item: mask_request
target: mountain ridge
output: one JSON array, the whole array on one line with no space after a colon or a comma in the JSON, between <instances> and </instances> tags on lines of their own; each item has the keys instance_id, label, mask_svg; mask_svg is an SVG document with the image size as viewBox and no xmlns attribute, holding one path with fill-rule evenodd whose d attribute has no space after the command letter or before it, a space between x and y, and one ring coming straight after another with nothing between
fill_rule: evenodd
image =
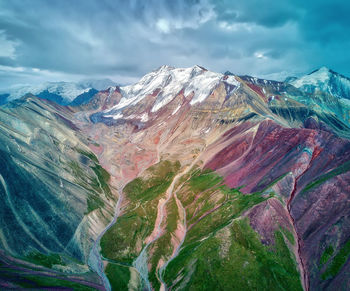
<instances>
[{"instance_id":1,"label":"mountain ridge","mask_svg":"<svg viewBox=\"0 0 350 291\"><path fill-rule=\"evenodd\" d=\"M54 101L59 104L63 105L67 105L71 103L74 105L80 105L80 102L88 102L92 96L92 92L100 91L108 88L112 86L116 86L116 83L108 79L102 79L98 80L91 79L87 79L77 82L67 82L63 81L57 82L45 82L34 86L30 85L17 85L12 87L7 90L2 88L3 93L0 94L7 95L5 100L1 102L3 103L20 98L26 94L31 93L41 98L50 100ZM79 98L76 100L74 99Z\"/></svg>"}]
</instances>

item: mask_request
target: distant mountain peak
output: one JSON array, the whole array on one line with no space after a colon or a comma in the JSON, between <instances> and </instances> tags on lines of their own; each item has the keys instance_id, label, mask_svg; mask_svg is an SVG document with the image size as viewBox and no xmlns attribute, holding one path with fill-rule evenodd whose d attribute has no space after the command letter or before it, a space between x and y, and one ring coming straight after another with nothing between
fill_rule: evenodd
<instances>
[{"instance_id":1,"label":"distant mountain peak","mask_svg":"<svg viewBox=\"0 0 350 291\"><path fill-rule=\"evenodd\" d=\"M228 71L227 70L224 74L224 75L229 76L233 76L234 74L232 72Z\"/></svg>"},{"instance_id":2,"label":"distant mountain peak","mask_svg":"<svg viewBox=\"0 0 350 291\"><path fill-rule=\"evenodd\" d=\"M172 69L175 67L168 65L164 65L160 66L157 70L163 70L161 69L165 70L164 69L170 70L168 69Z\"/></svg>"},{"instance_id":3,"label":"distant mountain peak","mask_svg":"<svg viewBox=\"0 0 350 291\"><path fill-rule=\"evenodd\" d=\"M298 79L297 77L293 76L289 76L283 81L286 83L290 83Z\"/></svg>"},{"instance_id":4,"label":"distant mountain peak","mask_svg":"<svg viewBox=\"0 0 350 291\"><path fill-rule=\"evenodd\" d=\"M350 78L342 75L332 70L325 66L323 66L320 68L315 70L310 73L299 78L293 79L288 80L288 82L297 88L309 93L313 93L317 91L324 92L330 94L339 98L343 98L350 99Z\"/></svg>"},{"instance_id":5,"label":"distant mountain peak","mask_svg":"<svg viewBox=\"0 0 350 291\"><path fill-rule=\"evenodd\" d=\"M4 96L7 95L6 100L2 100L1 103L4 103L20 98L26 94L31 93L37 96L37 97L50 100L62 105L66 105L68 104L78 97L82 95L86 98L90 97L95 93L103 89L106 89L112 86L116 86L116 83L109 79L86 79L79 82L67 82L63 81L55 82L45 82L40 84L30 85L17 85L10 88L6 91L2 92L0 96Z\"/></svg>"},{"instance_id":6,"label":"distant mountain peak","mask_svg":"<svg viewBox=\"0 0 350 291\"><path fill-rule=\"evenodd\" d=\"M193 66L193 68L198 68L205 71L209 71L207 69L202 66L196 64L196 65Z\"/></svg>"},{"instance_id":7,"label":"distant mountain peak","mask_svg":"<svg viewBox=\"0 0 350 291\"><path fill-rule=\"evenodd\" d=\"M191 105L202 102L207 98L220 82L224 82L225 86L229 87L231 91L241 86L234 76L225 76L222 74L210 71L198 65L186 68L176 68L164 65L142 77L137 83L131 85L120 87L122 98L119 103L101 114L107 118L113 118L114 120L121 118L124 107L133 106L137 104L147 97L154 97L154 103L149 109L150 114L154 113L172 101L177 96L181 94L186 98L190 98L189 103Z\"/></svg>"},{"instance_id":8,"label":"distant mountain peak","mask_svg":"<svg viewBox=\"0 0 350 291\"><path fill-rule=\"evenodd\" d=\"M161 66L152 72L170 71L175 69L179 69L178 68L168 65L163 65ZM191 67L189 67L193 70L209 71L207 69L202 66L201 66L197 64L195 65Z\"/></svg>"},{"instance_id":9,"label":"distant mountain peak","mask_svg":"<svg viewBox=\"0 0 350 291\"><path fill-rule=\"evenodd\" d=\"M313 74L317 72L332 72L332 70L325 66L323 66L319 68L317 69L316 69L308 74L309 75Z\"/></svg>"},{"instance_id":10,"label":"distant mountain peak","mask_svg":"<svg viewBox=\"0 0 350 291\"><path fill-rule=\"evenodd\" d=\"M350 80L350 78L331 69L325 66L323 66L315 70L308 74L309 75L326 74L331 75L335 75L340 77L343 78Z\"/></svg>"},{"instance_id":11,"label":"distant mountain peak","mask_svg":"<svg viewBox=\"0 0 350 291\"><path fill-rule=\"evenodd\" d=\"M108 78L105 78L101 79L84 79L78 82L79 85L85 88L93 88L100 91L100 90L104 90L110 87L116 86L117 84L117 83Z\"/></svg>"}]
</instances>

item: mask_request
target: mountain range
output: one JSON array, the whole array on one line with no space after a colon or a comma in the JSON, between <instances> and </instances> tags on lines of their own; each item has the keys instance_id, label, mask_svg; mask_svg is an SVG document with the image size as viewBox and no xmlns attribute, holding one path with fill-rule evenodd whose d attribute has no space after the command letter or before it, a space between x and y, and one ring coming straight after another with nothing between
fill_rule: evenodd
<instances>
[{"instance_id":1,"label":"mountain range","mask_svg":"<svg viewBox=\"0 0 350 291\"><path fill-rule=\"evenodd\" d=\"M117 85L117 84L109 79L86 79L79 82L47 82L36 85L17 85L7 89L2 89L0 93L0 105L16 99L20 98L26 94L29 93L36 95L37 97L53 101L61 105L80 105L88 102L94 94L95 95L98 91Z\"/></svg>"},{"instance_id":2,"label":"mountain range","mask_svg":"<svg viewBox=\"0 0 350 291\"><path fill-rule=\"evenodd\" d=\"M68 288L86 290L350 290L350 94L349 79L324 67L300 78L292 77L283 82L209 71L201 66L182 68L163 66L141 78L137 83L127 86L105 85L92 91L93 85L88 82L78 90L76 85L57 83L48 85L41 91L22 89L23 98L8 92L5 98L9 102L0 107L0 199L1 203L0 254L0 287L5 288ZM63 87L72 89L73 94L64 93Z\"/></svg>"}]
</instances>

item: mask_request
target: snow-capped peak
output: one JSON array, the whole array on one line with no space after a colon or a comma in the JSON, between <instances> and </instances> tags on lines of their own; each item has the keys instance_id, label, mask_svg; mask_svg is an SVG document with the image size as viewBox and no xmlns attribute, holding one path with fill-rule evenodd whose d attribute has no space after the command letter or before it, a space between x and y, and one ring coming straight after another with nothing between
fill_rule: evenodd
<instances>
[{"instance_id":1,"label":"snow-capped peak","mask_svg":"<svg viewBox=\"0 0 350 291\"><path fill-rule=\"evenodd\" d=\"M161 72L168 71L174 69L174 67L167 65L163 65L158 68L154 70L150 73L148 74Z\"/></svg>"},{"instance_id":2,"label":"snow-capped peak","mask_svg":"<svg viewBox=\"0 0 350 291\"><path fill-rule=\"evenodd\" d=\"M329 69L325 67L321 67L321 68L310 73L302 77L292 81L291 84L298 88L299 88L305 85L312 85L316 86L320 84L328 81L330 77L330 71Z\"/></svg>"},{"instance_id":3,"label":"snow-capped peak","mask_svg":"<svg viewBox=\"0 0 350 291\"><path fill-rule=\"evenodd\" d=\"M21 97L28 93L33 93L31 94L37 95L44 91L48 91L50 93L59 95L68 102L73 100L74 98L83 93L87 92L92 88L85 88L75 83L71 82L46 82L41 84L35 85L18 85L13 87L9 89L9 95L8 100L13 100Z\"/></svg>"},{"instance_id":4,"label":"snow-capped peak","mask_svg":"<svg viewBox=\"0 0 350 291\"><path fill-rule=\"evenodd\" d=\"M156 95L156 100L150 112L155 112L167 104L183 90L184 97L188 97L193 94L190 104L193 105L203 101L209 96L212 91L223 79L224 75L219 73L215 73L207 70L197 65L194 66L187 68L176 68L168 66L163 66L141 78L141 80L135 84L127 86L121 87L121 91L123 96L121 102L106 112L117 112L128 106L133 105L139 102L147 96L152 95ZM225 79L225 82L230 82L236 86L240 83L233 77L229 79Z\"/></svg>"},{"instance_id":5,"label":"snow-capped peak","mask_svg":"<svg viewBox=\"0 0 350 291\"><path fill-rule=\"evenodd\" d=\"M337 73L326 67L322 67L306 75L301 77L290 81L290 84L300 89L309 93L313 93L317 91L325 92L333 95L339 98L345 98L350 99L350 79L338 73Z\"/></svg>"},{"instance_id":6,"label":"snow-capped peak","mask_svg":"<svg viewBox=\"0 0 350 291\"><path fill-rule=\"evenodd\" d=\"M324 72L322 73L327 72L331 72L332 70L325 66L320 67L319 69L317 69L309 74L309 75L317 72Z\"/></svg>"}]
</instances>

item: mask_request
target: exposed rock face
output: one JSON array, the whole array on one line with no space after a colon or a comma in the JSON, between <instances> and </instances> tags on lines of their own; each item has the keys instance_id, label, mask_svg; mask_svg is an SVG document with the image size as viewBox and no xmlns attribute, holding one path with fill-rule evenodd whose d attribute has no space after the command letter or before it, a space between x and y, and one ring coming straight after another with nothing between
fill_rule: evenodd
<instances>
[{"instance_id":1,"label":"exposed rock face","mask_svg":"<svg viewBox=\"0 0 350 291\"><path fill-rule=\"evenodd\" d=\"M82 108L84 110L105 110L110 108L118 104L122 98L119 87L111 87L106 90L101 91L94 95L89 102L82 104L77 104L79 105L83 105Z\"/></svg>"},{"instance_id":2,"label":"exposed rock face","mask_svg":"<svg viewBox=\"0 0 350 291\"><path fill-rule=\"evenodd\" d=\"M90 101L96 93L100 92L92 87L89 91L83 93L77 96L73 101L68 104L71 106L77 106L86 104L90 102Z\"/></svg>"},{"instance_id":3,"label":"exposed rock face","mask_svg":"<svg viewBox=\"0 0 350 291\"><path fill-rule=\"evenodd\" d=\"M292 232L293 231L293 227L290 223L288 215L287 215L282 203L277 199L273 198L259 204L250 210L247 215L250 219L250 222L253 227L258 230L262 240L263 244L273 244L274 240L274 236L273 235L276 227L280 226Z\"/></svg>"},{"instance_id":4,"label":"exposed rock face","mask_svg":"<svg viewBox=\"0 0 350 291\"><path fill-rule=\"evenodd\" d=\"M115 288L141 287L157 289L170 288L175 290L209 288L235 289L280 288L295 290L311 290L345 288L349 286L349 206L350 132L347 112L333 95L306 93L287 83L210 72L199 66L185 69L178 69L164 66L147 75L134 85L112 88L95 94L89 103L75 107L62 107L30 97L0 112L2 139L0 159L4 161L0 179L5 207L1 214L7 223L1 238L2 248L12 254L25 255L22 245L27 241L32 249L42 252L64 253L86 262L86 255L93 239L111 217L117 194L114 189L122 190L118 221L102 236L101 245L106 265L106 274ZM112 175L111 182L97 180L100 191L93 186L100 175L95 171L100 165ZM8 237L11 228L22 235L18 246ZM89 195L102 198L89 205L96 207L91 213L87 213ZM23 191L13 180L18 176L31 190ZM14 202L26 205L22 212L14 211ZM16 193L16 200L6 200L8 193ZM13 227L8 217L21 221ZM67 230L61 238L57 236L63 226ZM49 217L53 212L57 223L53 225ZM40 229L34 228L41 220L45 221ZM62 211L69 207L69 216Z\"/></svg>"},{"instance_id":5,"label":"exposed rock face","mask_svg":"<svg viewBox=\"0 0 350 291\"><path fill-rule=\"evenodd\" d=\"M296 195L291 205L291 213L295 220L296 224L296 229L302 239L301 252L305 260L309 275L310 285L310 289L315 290L320 289L332 289L336 287L348 289L349 285L348 273L349 274L348 253L345 257L344 266L335 272L336 276L327 274L326 270L332 266L332 259L325 262L321 259L325 250L331 246L335 249L341 250L349 240L349 224L350 220L349 213L349 198L350 193L349 182L349 171L334 177L329 176L323 183L317 184L318 179L314 179L314 184L310 184ZM338 167L332 171L337 171Z\"/></svg>"},{"instance_id":6,"label":"exposed rock face","mask_svg":"<svg viewBox=\"0 0 350 291\"><path fill-rule=\"evenodd\" d=\"M54 254L58 256L56 269L79 272L87 272L87 260L93 241L113 216L113 207L116 198L113 194L107 183L102 177L103 172L96 158L89 148L89 143L81 134L78 129L71 121L73 112L68 109L52 103L48 103L33 96L28 96L0 109L0 182L1 204L0 216L1 222L1 249L10 255L22 259L37 262L37 258Z\"/></svg>"}]
</instances>

